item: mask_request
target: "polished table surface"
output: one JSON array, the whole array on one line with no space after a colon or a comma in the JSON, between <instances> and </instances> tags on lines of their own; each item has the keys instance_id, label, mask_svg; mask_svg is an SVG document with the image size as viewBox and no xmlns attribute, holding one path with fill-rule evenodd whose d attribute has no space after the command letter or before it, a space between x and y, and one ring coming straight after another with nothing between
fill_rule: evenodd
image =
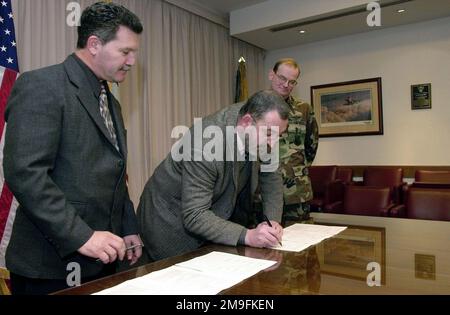
<instances>
[{"instance_id":1,"label":"polished table surface","mask_svg":"<svg viewBox=\"0 0 450 315\"><path fill-rule=\"evenodd\" d=\"M231 247L219 245L209 245L187 254L159 261L57 293L62 295L91 294L119 284L127 280L135 278L208 253L212 251L218 251L277 261L275 265L220 293L226 295L246 295L259 294L263 295L316 294L450 294L450 222L346 215L319 213L312 213L314 224L339 225L349 226L347 230L333 238L324 241L299 253L244 247ZM376 286L378 278L380 286Z\"/></svg>"}]
</instances>

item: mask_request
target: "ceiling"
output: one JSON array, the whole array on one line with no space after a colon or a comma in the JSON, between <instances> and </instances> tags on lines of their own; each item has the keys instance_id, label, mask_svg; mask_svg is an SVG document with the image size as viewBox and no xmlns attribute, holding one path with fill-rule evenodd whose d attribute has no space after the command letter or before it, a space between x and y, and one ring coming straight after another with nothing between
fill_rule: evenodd
<instances>
[{"instance_id":1,"label":"ceiling","mask_svg":"<svg viewBox=\"0 0 450 315\"><path fill-rule=\"evenodd\" d=\"M371 31L444 17L450 16L450 0L381 0L381 27L369 27L366 22L369 13L364 6L353 7L316 16L312 16L299 20L290 21L279 25L271 25L265 28L238 34L233 34L233 36L267 50L285 48L338 37L353 34ZM226 14L233 11L264 2L260 0L193 0L201 5L221 14ZM404 13L398 13L397 9L405 9ZM306 30L305 34L300 34L299 30Z\"/></svg>"},{"instance_id":2,"label":"ceiling","mask_svg":"<svg viewBox=\"0 0 450 315\"><path fill-rule=\"evenodd\" d=\"M232 11L247 7L256 4L261 3L267 0L195 0L193 1L204 7L206 7L213 11L214 11L222 15L227 15Z\"/></svg>"}]
</instances>

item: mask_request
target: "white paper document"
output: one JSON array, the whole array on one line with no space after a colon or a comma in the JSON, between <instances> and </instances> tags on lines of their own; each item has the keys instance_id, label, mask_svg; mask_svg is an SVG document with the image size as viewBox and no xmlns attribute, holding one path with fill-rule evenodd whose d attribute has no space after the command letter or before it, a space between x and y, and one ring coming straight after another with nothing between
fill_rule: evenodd
<instances>
[{"instance_id":1,"label":"white paper document","mask_svg":"<svg viewBox=\"0 0 450 315\"><path fill-rule=\"evenodd\" d=\"M284 229L282 240L282 246L279 245L272 248L275 249L289 251L299 252L313 245L317 244L326 239L338 234L347 228L343 226L330 226L311 224L294 224Z\"/></svg>"},{"instance_id":2,"label":"white paper document","mask_svg":"<svg viewBox=\"0 0 450 315\"><path fill-rule=\"evenodd\" d=\"M232 286L261 271L274 265L276 261L265 260L236 255L220 252L213 252L149 274L135 279L130 280L111 288L95 293L95 295L214 295Z\"/></svg>"}]
</instances>

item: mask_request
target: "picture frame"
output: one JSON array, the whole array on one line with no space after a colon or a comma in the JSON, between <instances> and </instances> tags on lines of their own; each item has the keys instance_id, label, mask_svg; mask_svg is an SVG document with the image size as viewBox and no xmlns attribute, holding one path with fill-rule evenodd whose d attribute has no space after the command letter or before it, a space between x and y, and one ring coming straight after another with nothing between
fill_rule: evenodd
<instances>
[{"instance_id":1,"label":"picture frame","mask_svg":"<svg viewBox=\"0 0 450 315\"><path fill-rule=\"evenodd\" d=\"M436 280L436 259L435 255L431 255L421 254L416 253L415 256L415 278L419 279L432 280Z\"/></svg>"},{"instance_id":2,"label":"picture frame","mask_svg":"<svg viewBox=\"0 0 450 315\"><path fill-rule=\"evenodd\" d=\"M321 85L311 86L311 101L317 120L319 132L319 137L365 136L366 135L383 135L382 93L382 81L380 77Z\"/></svg>"},{"instance_id":3,"label":"picture frame","mask_svg":"<svg viewBox=\"0 0 450 315\"><path fill-rule=\"evenodd\" d=\"M411 85L411 108L412 110L421 109L431 109L431 83L427 83L423 84Z\"/></svg>"},{"instance_id":4,"label":"picture frame","mask_svg":"<svg viewBox=\"0 0 450 315\"><path fill-rule=\"evenodd\" d=\"M385 228L379 227L357 226L348 226L348 228L337 235L324 241L317 245L317 251L320 263L321 273L359 280L367 281L367 277L371 271L367 271L367 265L372 262L378 263L381 268L381 284L385 284L386 278L385 273L386 247L386 237ZM318 224L330 225L331 224L315 222Z\"/></svg>"}]
</instances>

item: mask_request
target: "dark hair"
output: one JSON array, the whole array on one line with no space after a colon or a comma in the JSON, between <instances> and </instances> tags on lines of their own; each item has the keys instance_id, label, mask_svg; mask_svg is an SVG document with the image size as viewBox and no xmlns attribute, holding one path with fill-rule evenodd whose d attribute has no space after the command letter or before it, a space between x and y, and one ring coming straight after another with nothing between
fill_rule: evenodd
<instances>
[{"instance_id":1,"label":"dark hair","mask_svg":"<svg viewBox=\"0 0 450 315\"><path fill-rule=\"evenodd\" d=\"M263 90L253 94L250 98L246 103L240 110L239 114L239 118L243 117L247 113L251 115L255 120L261 120L266 113L276 110L278 113L281 119L286 120L288 119L290 110L289 106L279 94L272 90Z\"/></svg>"},{"instance_id":2,"label":"dark hair","mask_svg":"<svg viewBox=\"0 0 450 315\"><path fill-rule=\"evenodd\" d=\"M273 68L273 72L276 73L277 73L278 69L280 65L285 64L289 65L295 69L298 69L299 71L299 76L300 74L300 68L298 64L294 59L290 58L285 58L278 60L275 64Z\"/></svg>"},{"instance_id":3,"label":"dark hair","mask_svg":"<svg viewBox=\"0 0 450 315\"><path fill-rule=\"evenodd\" d=\"M97 2L84 10L81 16L80 25L78 28L78 35L77 48L81 49L86 47L88 38L93 35L97 36L101 40L103 44L105 44L114 39L120 26L125 26L137 34L142 33L143 27L138 17L133 13L123 6L112 3L101 2Z\"/></svg>"}]
</instances>

